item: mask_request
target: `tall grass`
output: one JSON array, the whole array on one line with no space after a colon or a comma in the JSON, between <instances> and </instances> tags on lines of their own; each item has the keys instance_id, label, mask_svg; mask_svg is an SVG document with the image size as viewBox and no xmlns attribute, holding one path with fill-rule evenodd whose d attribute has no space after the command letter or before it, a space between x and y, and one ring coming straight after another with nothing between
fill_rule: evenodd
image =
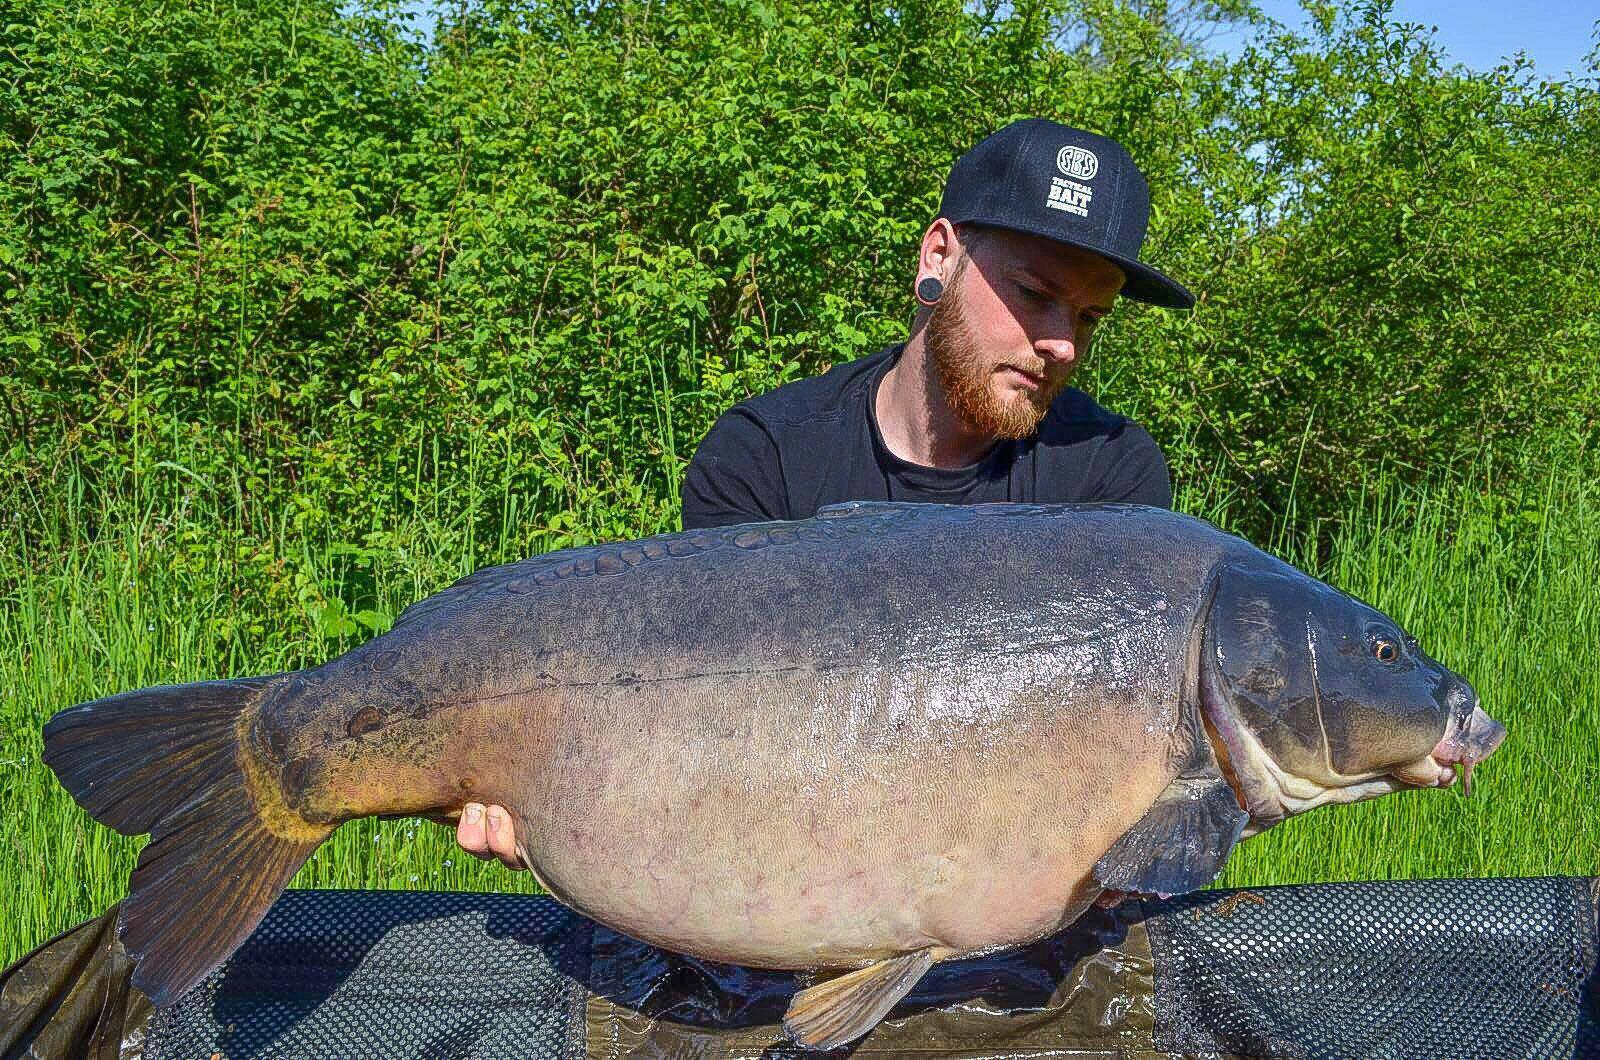
<instances>
[{"instance_id":1,"label":"tall grass","mask_svg":"<svg viewBox=\"0 0 1600 1060\"><path fill-rule=\"evenodd\" d=\"M572 542L575 534L566 520L527 526L509 514L539 506L470 478L436 508L373 530L363 542L311 541L296 534L292 517L253 509L235 487L198 482L174 463L156 477L98 494L70 473L48 497L22 497L0 529L0 814L6 825L0 867L0 960L6 963L48 936L96 913L122 895L141 840L123 838L87 819L40 762L40 726L57 709L111 692L151 684L279 671L318 663L381 630L404 605L478 565ZM1479 771L1470 800L1456 790L1415 792L1307 814L1243 845L1221 881L1232 886L1345 879L1600 872L1600 816L1592 807L1600 761L1600 490L1580 469L1564 469L1528 495L1506 495L1485 481L1461 480L1411 490L1379 477L1361 506L1336 528L1283 524L1273 550L1387 611L1420 638L1430 653L1470 679L1511 734L1499 754ZM463 856L446 830L425 821L365 821L344 825L295 879L296 886L533 890L531 879ZM507 514L499 541L474 540L475 519L446 515L496 506ZM1227 523L1228 498L1191 493L1188 507Z\"/></svg>"}]
</instances>

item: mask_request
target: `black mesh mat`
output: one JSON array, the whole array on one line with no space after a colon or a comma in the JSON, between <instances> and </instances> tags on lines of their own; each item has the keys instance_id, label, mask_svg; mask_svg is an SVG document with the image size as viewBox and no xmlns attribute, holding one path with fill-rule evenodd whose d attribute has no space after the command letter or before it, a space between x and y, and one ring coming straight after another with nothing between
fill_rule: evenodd
<instances>
[{"instance_id":1,"label":"black mesh mat","mask_svg":"<svg viewBox=\"0 0 1600 1060\"><path fill-rule=\"evenodd\" d=\"M1346 884L1206 892L1169 901L1126 904L1114 916L1128 974L1097 976L1095 945L1037 948L1050 982L1019 995L1036 999L999 1018L1001 1031L1045 1022L1064 1029L1053 1040L1080 1047L1007 1051L989 1031L961 1030L963 1002L906 1016L919 1057L1077 1056L1474 1057L1600 1057L1600 981L1596 974L1596 881L1579 877ZM776 1044L751 1046L731 1018L726 1042L704 1023L690 1036L640 1012L638 997L714 994L703 1010L738 1014L776 999L750 996L752 977L715 974L696 962L692 984L679 983L686 959L649 954L626 966L590 960L603 933L547 898L473 894L292 891L284 895L249 942L196 990L151 1020L144 1059L265 1057L574 1058L589 1056L771 1057ZM1105 1028L1067 1029L1070 1014L1154 1011L1154 1030L1105 1032ZM1136 974L1146 934L1153 973ZM965 982L958 966L941 966L944 980ZM1037 961L1030 951L1012 951L1011 961ZM1065 1003L1087 991L1097 1004Z\"/></svg>"},{"instance_id":2,"label":"black mesh mat","mask_svg":"<svg viewBox=\"0 0 1600 1060\"><path fill-rule=\"evenodd\" d=\"M319 1058L508 1058L554 1060L583 1057L583 1011L591 924L549 899L511 895L419 892L286 891L245 946L190 994L152 1018L144 1056L148 1060L224 1057Z\"/></svg>"},{"instance_id":3,"label":"black mesh mat","mask_svg":"<svg viewBox=\"0 0 1600 1060\"><path fill-rule=\"evenodd\" d=\"M1202 892L1162 903L1147 921L1156 980L1156 1042L1159 1047L1186 1052L1231 1052L1255 1056L1337 1058L1420 1057L1600 1057L1600 1009L1596 995L1596 880L1580 878L1433 880L1266 888L1240 892Z\"/></svg>"}]
</instances>

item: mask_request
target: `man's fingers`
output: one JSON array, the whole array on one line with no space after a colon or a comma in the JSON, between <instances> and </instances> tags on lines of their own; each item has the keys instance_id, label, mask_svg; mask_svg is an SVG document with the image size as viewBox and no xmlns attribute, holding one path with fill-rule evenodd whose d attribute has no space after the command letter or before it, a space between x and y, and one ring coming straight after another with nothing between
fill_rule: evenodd
<instances>
[{"instance_id":1,"label":"man's fingers","mask_svg":"<svg viewBox=\"0 0 1600 1060\"><path fill-rule=\"evenodd\" d=\"M509 815L502 807L495 805L487 808L488 847L507 868L518 869L522 867L516 851L514 829Z\"/></svg>"},{"instance_id":2,"label":"man's fingers","mask_svg":"<svg viewBox=\"0 0 1600 1060\"><path fill-rule=\"evenodd\" d=\"M517 854L514 827L508 813L498 805L485 806L470 802L463 809L457 827L457 842L465 851L482 860L497 858L508 868L519 869L523 867Z\"/></svg>"},{"instance_id":3,"label":"man's fingers","mask_svg":"<svg viewBox=\"0 0 1600 1060\"><path fill-rule=\"evenodd\" d=\"M481 804L469 803L463 809L457 828L457 842L464 850L478 858L486 860L491 856L489 842L485 824L485 809Z\"/></svg>"}]
</instances>

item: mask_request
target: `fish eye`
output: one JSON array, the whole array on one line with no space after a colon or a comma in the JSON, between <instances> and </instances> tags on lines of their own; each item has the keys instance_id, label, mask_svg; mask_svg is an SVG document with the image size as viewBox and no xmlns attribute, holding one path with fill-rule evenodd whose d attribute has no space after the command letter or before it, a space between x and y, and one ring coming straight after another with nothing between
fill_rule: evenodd
<instances>
[{"instance_id":1,"label":"fish eye","mask_svg":"<svg viewBox=\"0 0 1600 1060\"><path fill-rule=\"evenodd\" d=\"M1373 642L1373 654L1380 662L1391 663L1397 660L1400 654L1400 649L1396 641L1383 636L1377 636Z\"/></svg>"}]
</instances>

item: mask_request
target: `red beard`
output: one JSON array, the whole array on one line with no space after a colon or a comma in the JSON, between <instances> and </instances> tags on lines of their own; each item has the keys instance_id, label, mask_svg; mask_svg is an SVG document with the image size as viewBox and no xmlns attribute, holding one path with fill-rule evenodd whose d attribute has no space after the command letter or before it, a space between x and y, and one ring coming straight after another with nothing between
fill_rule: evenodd
<instances>
[{"instance_id":1,"label":"red beard","mask_svg":"<svg viewBox=\"0 0 1600 1060\"><path fill-rule=\"evenodd\" d=\"M1012 365L1045 381L1033 391L1010 391L1003 397L997 395L993 377L1001 365L989 363L961 313L958 294L966 264L964 259L944 294L934 308L926 327L925 340L931 363L950 410L961 423L975 433L1003 439L1020 439L1032 435L1069 379L1067 373L1051 379L1041 361Z\"/></svg>"}]
</instances>

